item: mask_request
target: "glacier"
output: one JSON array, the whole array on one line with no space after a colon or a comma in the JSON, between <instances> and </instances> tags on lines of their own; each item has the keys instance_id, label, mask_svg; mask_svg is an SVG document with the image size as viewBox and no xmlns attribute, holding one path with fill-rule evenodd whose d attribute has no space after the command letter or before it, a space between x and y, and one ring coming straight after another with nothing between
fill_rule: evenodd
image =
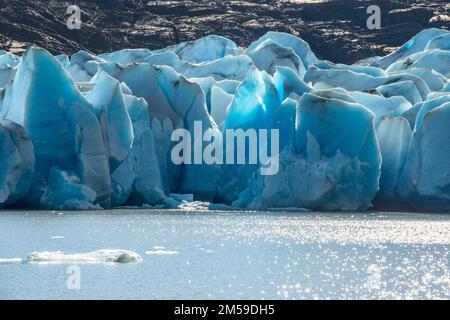
<instances>
[{"instance_id":1,"label":"glacier","mask_svg":"<svg viewBox=\"0 0 450 320\"><path fill-rule=\"evenodd\" d=\"M270 31L245 48L222 36L214 35L156 50L128 49L98 54L86 51L54 56L42 48L30 47L21 55L0 51L0 207L60 210L80 210L122 207L163 208L217 208L282 211L288 208L300 208L304 210L363 211L373 209L450 211L450 32L445 29L425 29L387 56L368 58L349 66L319 59L306 41L292 34ZM250 134L252 129L270 133L266 141L259 139L255 149L247 141L242 150L224 148L225 155L244 155L247 161L251 150L272 154L280 164L274 175L261 175L266 163L205 163L196 161L196 157L180 164L173 161L171 152L181 140L189 145L188 149L203 152L211 136L215 144L227 145L221 138L228 129ZM202 141L189 140L175 134L180 129Z\"/></svg>"}]
</instances>

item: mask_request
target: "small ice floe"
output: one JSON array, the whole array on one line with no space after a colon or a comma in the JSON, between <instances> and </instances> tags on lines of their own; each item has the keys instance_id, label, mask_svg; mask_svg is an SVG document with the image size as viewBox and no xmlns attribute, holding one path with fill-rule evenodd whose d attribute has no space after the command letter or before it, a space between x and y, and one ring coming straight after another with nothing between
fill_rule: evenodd
<instances>
[{"instance_id":1,"label":"small ice floe","mask_svg":"<svg viewBox=\"0 0 450 320\"><path fill-rule=\"evenodd\" d=\"M179 253L178 251L172 250L168 250L164 248L161 248L157 249L157 247L154 247L153 250L147 251L144 253L147 255L178 255Z\"/></svg>"},{"instance_id":2,"label":"small ice floe","mask_svg":"<svg viewBox=\"0 0 450 320\"><path fill-rule=\"evenodd\" d=\"M61 251L49 252L45 251L41 252L33 252L29 254L26 259L27 263L48 264L91 264L114 263L133 263L142 261L142 257L135 252L124 250L99 250L94 252L84 253L66 254Z\"/></svg>"},{"instance_id":3,"label":"small ice floe","mask_svg":"<svg viewBox=\"0 0 450 320\"><path fill-rule=\"evenodd\" d=\"M64 239L64 236L51 236L51 239L54 240L59 240Z\"/></svg>"},{"instance_id":4,"label":"small ice floe","mask_svg":"<svg viewBox=\"0 0 450 320\"><path fill-rule=\"evenodd\" d=\"M19 264L23 262L24 261L20 258L0 258L0 264Z\"/></svg>"}]
</instances>

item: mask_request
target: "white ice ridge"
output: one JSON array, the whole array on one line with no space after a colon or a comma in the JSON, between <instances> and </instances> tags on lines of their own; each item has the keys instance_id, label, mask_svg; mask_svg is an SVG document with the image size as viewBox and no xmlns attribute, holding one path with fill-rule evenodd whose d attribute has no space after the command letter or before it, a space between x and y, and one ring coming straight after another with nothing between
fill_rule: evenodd
<instances>
[{"instance_id":1,"label":"white ice ridge","mask_svg":"<svg viewBox=\"0 0 450 320\"><path fill-rule=\"evenodd\" d=\"M179 253L179 252L174 250L158 249L155 248L154 250L150 250L145 252L146 255L178 255Z\"/></svg>"},{"instance_id":2,"label":"white ice ridge","mask_svg":"<svg viewBox=\"0 0 450 320\"><path fill-rule=\"evenodd\" d=\"M65 254L64 252L60 251L48 252L50 251L33 252L27 255L26 260L28 263L35 264L92 264L115 263L136 263L142 261L142 257L138 254L134 252L126 250L105 249L86 253Z\"/></svg>"},{"instance_id":3,"label":"white ice ridge","mask_svg":"<svg viewBox=\"0 0 450 320\"><path fill-rule=\"evenodd\" d=\"M23 262L23 259L21 258L0 258L0 264L18 264Z\"/></svg>"}]
</instances>

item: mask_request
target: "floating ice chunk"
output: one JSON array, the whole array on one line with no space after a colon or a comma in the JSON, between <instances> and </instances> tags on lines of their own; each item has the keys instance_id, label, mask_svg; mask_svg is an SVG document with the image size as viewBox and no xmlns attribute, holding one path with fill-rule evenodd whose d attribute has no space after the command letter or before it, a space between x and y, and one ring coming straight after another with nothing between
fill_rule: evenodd
<instances>
[{"instance_id":1,"label":"floating ice chunk","mask_svg":"<svg viewBox=\"0 0 450 320\"><path fill-rule=\"evenodd\" d=\"M61 251L47 252L49 251L33 252L27 255L26 262L33 264L92 264L115 263L137 263L142 261L142 257L138 254L134 252L126 250L104 249L106 250L101 250L85 253L66 254Z\"/></svg>"},{"instance_id":2,"label":"floating ice chunk","mask_svg":"<svg viewBox=\"0 0 450 320\"><path fill-rule=\"evenodd\" d=\"M427 112L422 121L416 122L416 128L413 134L405 166L399 184L398 190L407 202L419 208L433 210L450 210L450 168L448 164L448 160L450 156L450 132L448 129L448 124L450 120L450 102L447 102Z\"/></svg>"},{"instance_id":3,"label":"floating ice chunk","mask_svg":"<svg viewBox=\"0 0 450 320\"><path fill-rule=\"evenodd\" d=\"M306 72L304 65L300 58L296 55L293 49L282 46L270 39L267 39L260 44L252 50L247 53L252 59L255 65L259 70L263 70L267 72L272 75L275 73L277 66L282 66L290 68L300 75L300 77L303 78Z\"/></svg>"},{"instance_id":4,"label":"floating ice chunk","mask_svg":"<svg viewBox=\"0 0 450 320\"><path fill-rule=\"evenodd\" d=\"M383 205L387 201L398 201L397 187L400 174L404 166L412 134L412 130L408 121L408 120L402 117L386 117L381 120L376 129L382 157L382 170L380 182L380 190L378 194L378 198L383 200Z\"/></svg>"},{"instance_id":5,"label":"floating ice chunk","mask_svg":"<svg viewBox=\"0 0 450 320\"><path fill-rule=\"evenodd\" d=\"M23 259L21 258L0 258L0 264L19 264L23 263Z\"/></svg>"},{"instance_id":6,"label":"floating ice chunk","mask_svg":"<svg viewBox=\"0 0 450 320\"><path fill-rule=\"evenodd\" d=\"M175 53L181 60L187 61L193 63L197 63L208 62L220 59L228 55L234 54L240 51L232 40L220 36L210 35L193 41L185 42L156 51L155 53L167 52L167 51Z\"/></svg>"},{"instance_id":7,"label":"floating ice chunk","mask_svg":"<svg viewBox=\"0 0 450 320\"><path fill-rule=\"evenodd\" d=\"M0 127L0 207L14 203L25 196L28 193L34 172L35 159L31 140L27 137L23 128L19 125L8 120L0 120Z\"/></svg>"},{"instance_id":8,"label":"floating ice chunk","mask_svg":"<svg viewBox=\"0 0 450 320\"><path fill-rule=\"evenodd\" d=\"M249 51L253 50L265 41L269 39L274 41L282 46L293 49L303 63L306 70L307 70L318 61L316 57L310 48L309 44L303 40L293 35L287 33L277 32L271 32L273 31L267 33L262 37L256 41L251 44L248 49Z\"/></svg>"},{"instance_id":9,"label":"floating ice chunk","mask_svg":"<svg viewBox=\"0 0 450 320\"><path fill-rule=\"evenodd\" d=\"M101 128L92 107L79 91L67 73L63 69L60 63L44 50L32 47L23 56L14 79L5 89L5 93L0 100L0 118L7 119L23 125L28 137L32 140L36 159L35 174L30 191L25 200L32 207L38 207L50 169L55 165L64 170L76 170L76 175L80 177L81 183L94 190L97 195L96 201L105 207L109 207L110 191L109 168L101 132Z\"/></svg>"},{"instance_id":10,"label":"floating ice chunk","mask_svg":"<svg viewBox=\"0 0 450 320\"><path fill-rule=\"evenodd\" d=\"M405 99L404 97L400 96L395 96L387 98L379 95L365 93L363 92L354 91L349 93L352 98L358 103L370 109L375 115L375 125L377 125L383 117L392 116L398 116L412 108L412 104Z\"/></svg>"},{"instance_id":11,"label":"floating ice chunk","mask_svg":"<svg viewBox=\"0 0 450 320\"><path fill-rule=\"evenodd\" d=\"M145 252L146 255L179 255L179 252L174 250L170 250L160 249L156 250L150 250Z\"/></svg>"},{"instance_id":12,"label":"floating ice chunk","mask_svg":"<svg viewBox=\"0 0 450 320\"><path fill-rule=\"evenodd\" d=\"M393 53L386 56L372 64L372 66L378 67L383 69L387 69L390 65L397 61L404 59L413 54L423 51L431 40L442 35L448 34L448 31L443 29L431 28L422 31L415 36L407 42L401 47Z\"/></svg>"},{"instance_id":13,"label":"floating ice chunk","mask_svg":"<svg viewBox=\"0 0 450 320\"><path fill-rule=\"evenodd\" d=\"M112 53L102 54L98 56L98 57L110 62L113 62L121 64L125 64L136 63L144 61L148 57L152 55L151 51L147 49L124 49Z\"/></svg>"},{"instance_id":14,"label":"floating ice chunk","mask_svg":"<svg viewBox=\"0 0 450 320\"><path fill-rule=\"evenodd\" d=\"M80 179L72 172L64 171L56 167L51 168L46 188L41 200L41 207L45 209L74 210L79 210L100 209L93 204L96 198L96 192L88 187L80 183Z\"/></svg>"}]
</instances>

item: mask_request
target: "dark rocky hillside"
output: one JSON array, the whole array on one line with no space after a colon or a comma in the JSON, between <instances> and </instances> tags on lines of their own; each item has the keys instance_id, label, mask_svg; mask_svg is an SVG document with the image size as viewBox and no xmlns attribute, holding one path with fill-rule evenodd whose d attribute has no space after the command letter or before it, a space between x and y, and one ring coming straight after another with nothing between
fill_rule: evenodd
<instances>
[{"instance_id":1,"label":"dark rocky hillside","mask_svg":"<svg viewBox=\"0 0 450 320\"><path fill-rule=\"evenodd\" d=\"M230 38L244 47L269 30L284 31L300 36L308 42L319 57L338 62L350 63L369 56L385 54L425 28L434 27L450 28L450 4L448 0L418 1L363 0L359 1L340 0L306 4L301 1L243 1L239 0L153 1L131 0L60 1L46 0L0 0L0 48L20 52L30 44L35 44L45 48L53 53L71 53L83 49L96 53L126 48L144 47L153 49L211 34L219 34ZM366 8L373 4L379 5L382 10L382 30L369 30L366 26ZM71 4L77 4L82 10L82 30L70 30L66 27L67 7Z\"/></svg>"}]
</instances>

